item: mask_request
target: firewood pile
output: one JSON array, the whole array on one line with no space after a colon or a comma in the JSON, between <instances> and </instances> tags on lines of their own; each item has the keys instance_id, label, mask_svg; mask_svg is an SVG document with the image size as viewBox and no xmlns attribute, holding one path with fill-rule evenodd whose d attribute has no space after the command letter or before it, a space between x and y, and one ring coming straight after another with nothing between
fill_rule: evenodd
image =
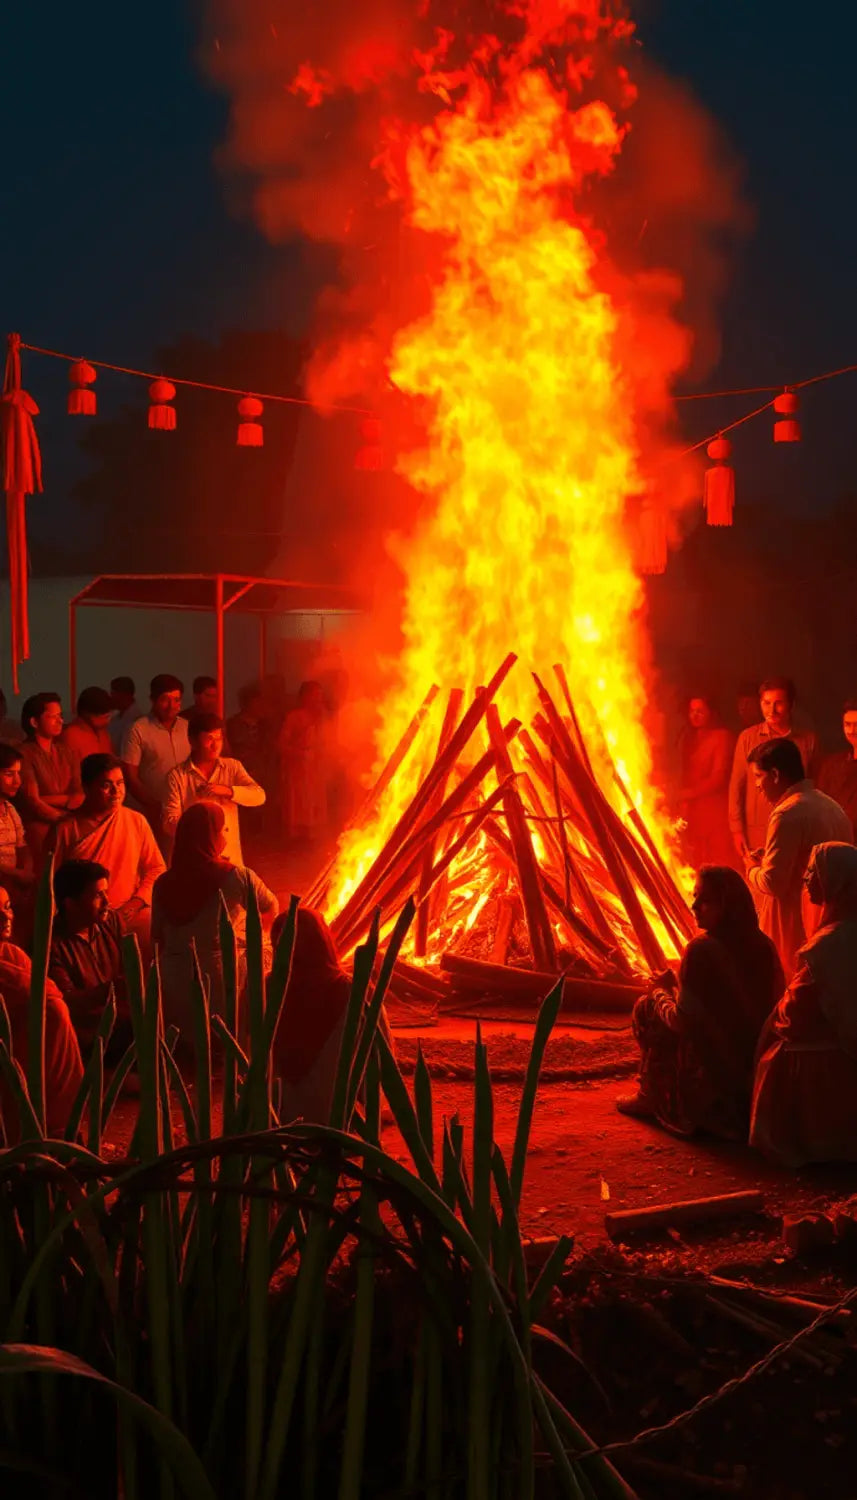
<instances>
[{"instance_id":1,"label":"firewood pile","mask_svg":"<svg viewBox=\"0 0 857 1500\"><path fill-rule=\"evenodd\" d=\"M598 747L599 780L586 745L563 668L553 667L553 691L533 673L538 709L527 728L517 718L503 724L495 699L516 660L512 653L465 709L461 689L449 692L429 766L418 776L408 758L416 740L424 739L440 709L438 689L432 688L340 842L339 850L308 893L308 902L325 906L339 951L346 956L364 938L377 909L383 929L411 896L417 908L409 949L394 970L393 991L403 999L437 1005L485 994L534 1005L563 976L566 1009L627 1009L650 977L666 969L696 929L690 910L602 740ZM369 867L338 908L331 903L345 850L354 849L361 830L373 830L388 797L401 810ZM402 781L410 776L414 792L403 798Z\"/></svg>"}]
</instances>

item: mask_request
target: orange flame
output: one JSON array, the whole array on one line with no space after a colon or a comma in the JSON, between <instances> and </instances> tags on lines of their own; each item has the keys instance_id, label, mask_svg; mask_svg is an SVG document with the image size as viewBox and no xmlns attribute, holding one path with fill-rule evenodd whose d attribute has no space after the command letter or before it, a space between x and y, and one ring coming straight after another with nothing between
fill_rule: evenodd
<instances>
[{"instance_id":1,"label":"orange flame","mask_svg":"<svg viewBox=\"0 0 857 1500\"><path fill-rule=\"evenodd\" d=\"M401 472L434 503L413 537L395 544L406 582L403 622L404 647L380 714L379 759L387 758L432 682L473 693L511 648L521 660L500 695L501 711L527 719L536 708L528 668L544 674L555 660L565 663L587 741L597 760L602 739L669 860L670 839L643 726L647 648L628 512L650 489L639 447L632 382L623 374L619 312L601 270L603 248L581 205L589 183L612 170L626 130L604 99L569 108L569 93L587 70L579 64L558 83L555 60L544 55L572 26L595 33L607 26L597 4L570 0L532 0L515 8L529 23L514 46L493 45L492 67L472 64L435 80L433 92L449 101L428 126L389 129L388 174L404 197L409 224L443 246L428 311L395 337L388 368L393 386L425 413L426 446L400 456ZM327 903L334 912L355 887L414 788L394 780L372 826L346 833ZM599 770L609 797L625 813L604 756ZM425 724L426 745L437 742L437 719Z\"/></svg>"}]
</instances>

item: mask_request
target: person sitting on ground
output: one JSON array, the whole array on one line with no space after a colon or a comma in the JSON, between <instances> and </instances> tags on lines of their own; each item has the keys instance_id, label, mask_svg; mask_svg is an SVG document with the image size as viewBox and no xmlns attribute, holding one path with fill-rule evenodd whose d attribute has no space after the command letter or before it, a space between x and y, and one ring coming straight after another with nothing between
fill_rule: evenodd
<instances>
[{"instance_id":1,"label":"person sitting on ground","mask_svg":"<svg viewBox=\"0 0 857 1500\"><path fill-rule=\"evenodd\" d=\"M148 951L153 886L166 866L149 824L142 815L124 806L125 784L121 761L112 755L100 754L87 757L80 768L86 800L79 812L65 819L57 826L54 843L56 864L61 865L70 860L88 860L103 865L108 871L108 902L118 916L123 932L136 934L145 957Z\"/></svg>"},{"instance_id":2,"label":"person sitting on ground","mask_svg":"<svg viewBox=\"0 0 857 1500\"><path fill-rule=\"evenodd\" d=\"M122 927L119 917L109 906L109 870L103 865L93 860L75 859L59 865L54 874L56 916L53 927L48 973L65 1000L80 1042L85 1047L90 1046L105 1006L112 990L117 1005L117 1022L110 1040L109 1051L114 1055L124 1050L130 1040L130 1024L122 966Z\"/></svg>"},{"instance_id":3,"label":"person sitting on ground","mask_svg":"<svg viewBox=\"0 0 857 1500\"><path fill-rule=\"evenodd\" d=\"M805 777L800 749L794 741L781 736L759 744L749 757L759 794L771 807L764 849L747 856L747 878L757 904L762 931L775 941L787 979L792 976L797 952L816 928L821 911L808 900L802 881L813 845L830 840L853 843L853 830L849 819L837 802L815 789Z\"/></svg>"},{"instance_id":4,"label":"person sitting on ground","mask_svg":"<svg viewBox=\"0 0 857 1500\"><path fill-rule=\"evenodd\" d=\"M77 701L76 718L64 727L60 743L80 762L88 755L100 753L113 753L109 730L113 709L112 698L106 690L96 685L82 690Z\"/></svg>"},{"instance_id":5,"label":"person sitting on ground","mask_svg":"<svg viewBox=\"0 0 857 1500\"><path fill-rule=\"evenodd\" d=\"M750 1138L751 1145L785 1166L795 1168L811 1162L857 1161L857 849L847 843L825 842L813 849L805 877L811 902L822 905L821 926L799 953L797 970L764 1035L755 1079Z\"/></svg>"},{"instance_id":6,"label":"person sitting on ground","mask_svg":"<svg viewBox=\"0 0 857 1500\"><path fill-rule=\"evenodd\" d=\"M742 861L751 853L764 846L770 808L755 779L750 764L750 757L757 748L784 738L798 745L802 760L804 777L813 778L817 768L819 740L813 731L796 727L793 721L796 692L794 683L787 677L774 677L762 682L759 688L759 703L762 721L743 730L737 741L729 787L729 822L735 848Z\"/></svg>"},{"instance_id":7,"label":"person sitting on ground","mask_svg":"<svg viewBox=\"0 0 857 1500\"><path fill-rule=\"evenodd\" d=\"M18 807L36 868L40 869L45 842L52 826L63 817L80 806L83 800L78 761L60 742L63 720L60 695L44 691L28 699L23 705L21 722L27 740L21 747L22 767L22 783L18 798Z\"/></svg>"},{"instance_id":8,"label":"person sitting on ground","mask_svg":"<svg viewBox=\"0 0 857 1500\"><path fill-rule=\"evenodd\" d=\"M826 757L822 764L816 787L840 804L850 819L857 834L857 698L846 702L843 707L842 728L847 745L846 749Z\"/></svg>"},{"instance_id":9,"label":"person sitting on ground","mask_svg":"<svg viewBox=\"0 0 857 1500\"><path fill-rule=\"evenodd\" d=\"M186 720L180 717L181 702L184 689L181 680L170 674L161 674L152 679L150 688L151 710L149 714L136 720L126 734L121 753L129 790L155 829L160 830L161 812L166 793L166 782L170 771L187 760L190 750Z\"/></svg>"},{"instance_id":10,"label":"person sitting on ground","mask_svg":"<svg viewBox=\"0 0 857 1500\"><path fill-rule=\"evenodd\" d=\"M25 737L19 722L8 716L8 707L5 693L0 688L0 742L12 745L18 745L22 743Z\"/></svg>"},{"instance_id":11,"label":"person sitting on ground","mask_svg":"<svg viewBox=\"0 0 857 1500\"><path fill-rule=\"evenodd\" d=\"M61 1138L83 1077L83 1066L78 1042L67 1006L53 981L46 977L44 1021L44 1101L46 1129L49 1138ZM26 1077L27 1072L31 977L31 960L23 950L12 943L13 914L8 892L0 886L0 991L10 1023L12 1057ZM20 1123L17 1105L5 1079L0 1074L0 1118L7 1144L13 1144L20 1136Z\"/></svg>"},{"instance_id":12,"label":"person sitting on ground","mask_svg":"<svg viewBox=\"0 0 857 1500\"><path fill-rule=\"evenodd\" d=\"M109 726L109 731L113 753L120 756L127 732L141 715L136 701L136 689L134 680L128 676L113 677L110 683L111 700L114 714Z\"/></svg>"},{"instance_id":13,"label":"person sitting on ground","mask_svg":"<svg viewBox=\"0 0 857 1500\"><path fill-rule=\"evenodd\" d=\"M199 800L182 813L177 826L171 868L155 882L152 907L152 937L159 956L164 1022L179 1026L185 1046L192 1046L193 1031L192 988L195 955L208 990L210 1013L224 1015L224 980L219 928L222 899L236 938L238 977L239 1030L243 1032L242 1003L246 979L246 907L252 887L264 928L269 928L278 910L278 900L253 871L224 858L226 840L224 806L219 802ZM270 944L265 944L265 965L270 968Z\"/></svg>"},{"instance_id":14,"label":"person sitting on ground","mask_svg":"<svg viewBox=\"0 0 857 1500\"><path fill-rule=\"evenodd\" d=\"M217 681L213 676L201 675L194 678L192 686L194 701L191 706L181 711L181 717L188 722L194 716L202 714L219 714L219 694Z\"/></svg>"},{"instance_id":15,"label":"person sitting on ground","mask_svg":"<svg viewBox=\"0 0 857 1500\"><path fill-rule=\"evenodd\" d=\"M11 891L13 897L31 891L34 883L32 858L27 844L21 819L13 802L20 789L22 777L22 759L20 748L0 742L0 877Z\"/></svg>"},{"instance_id":16,"label":"person sitting on ground","mask_svg":"<svg viewBox=\"0 0 857 1500\"><path fill-rule=\"evenodd\" d=\"M670 971L635 1004L632 1025L642 1053L638 1093L617 1099L617 1108L625 1114L654 1119L677 1134L689 1135L700 1129L728 1139L747 1139L755 1051L762 1028L786 987L775 945L761 932L751 894L739 873L729 867L708 866L699 871L692 906L701 934L690 941L682 957L677 982Z\"/></svg>"},{"instance_id":17,"label":"person sitting on ground","mask_svg":"<svg viewBox=\"0 0 857 1500\"><path fill-rule=\"evenodd\" d=\"M188 722L188 732L191 748L190 757L168 775L162 818L162 836L171 843L181 814L200 799L220 802L224 811L226 841L224 857L235 865L243 864L239 824L239 807L260 807L266 800L265 791L248 773L240 761L223 756L223 722L215 713L200 713L192 716Z\"/></svg>"}]
</instances>

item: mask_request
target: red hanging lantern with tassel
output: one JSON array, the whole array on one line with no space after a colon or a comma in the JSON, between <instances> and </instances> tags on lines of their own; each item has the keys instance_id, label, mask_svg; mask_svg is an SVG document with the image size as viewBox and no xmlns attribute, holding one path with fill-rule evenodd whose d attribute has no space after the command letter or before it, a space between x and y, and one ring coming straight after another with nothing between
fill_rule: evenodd
<instances>
[{"instance_id":1,"label":"red hanging lantern with tassel","mask_svg":"<svg viewBox=\"0 0 857 1500\"><path fill-rule=\"evenodd\" d=\"M237 431L237 446L264 447L264 430L262 424L257 420L262 414L264 409L263 403L259 398L252 396L245 396L239 400L237 409L240 419Z\"/></svg>"},{"instance_id":2,"label":"red hanging lantern with tassel","mask_svg":"<svg viewBox=\"0 0 857 1500\"><path fill-rule=\"evenodd\" d=\"M164 378L158 378L149 385L150 404L148 414L149 429L171 431L176 429L176 410L170 403L174 400L176 393L175 384Z\"/></svg>"},{"instance_id":3,"label":"red hanging lantern with tassel","mask_svg":"<svg viewBox=\"0 0 857 1500\"><path fill-rule=\"evenodd\" d=\"M668 559L668 544L666 518L662 509L654 505L646 505L642 510L640 520L639 568L643 574L664 574Z\"/></svg>"},{"instance_id":4,"label":"red hanging lantern with tassel","mask_svg":"<svg viewBox=\"0 0 857 1500\"><path fill-rule=\"evenodd\" d=\"M87 388L95 382L97 371L87 360L78 360L71 364L69 371L70 388L67 401L67 410L69 415L83 415L92 416L96 414L97 404L95 391Z\"/></svg>"},{"instance_id":5,"label":"red hanging lantern with tassel","mask_svg":"<svg viewBox=\"0 0 857 1500\"><path fill-rule=\"evenodd\" d=\"M707 524L711 526L732 526L735 497L735 480L734 471L727 461L731 454L731 443L721 435L708 444L707 453L714 466L706 471L704 477L704 503L707 515Z\"/></svg>"},{"instance_id":6,"label":"red hanging lantern with tassel","mask_svg":"<svg viewBox=\"0 0 857 1500\"><path fill-rule=\"evenodd\" d=\"M374 418L369 418L361 422L360 429L363 444L356 453L354 463L355 468L359 470L376 472L382 469L382 452L381 443L382 429L381 422Z\"/></svg>"},{"instance_id":7,"label":"red hanging lantern with tassel","mask_svg":"<svg viewBox=\"0 0 857 1500\"><path fill-rule=\"evenodd\" d=\"M799 399L795 392L786 389L774 399L773 407L778 419L774 422L773 437L775 443L792 443L801 441L801 431L800 424L796 417L799 404Z\"/></svg>"}]
</instances>

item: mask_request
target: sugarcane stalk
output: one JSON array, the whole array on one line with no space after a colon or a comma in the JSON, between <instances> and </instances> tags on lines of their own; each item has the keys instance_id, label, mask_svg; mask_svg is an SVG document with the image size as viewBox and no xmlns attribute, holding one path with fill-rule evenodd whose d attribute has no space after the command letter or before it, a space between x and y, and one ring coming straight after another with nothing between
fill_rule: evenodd
<instances>
[{"instance_id":1,"label":"sugarcane stalk","mask_svg":"<svg viewBox=\"0 0 857 1500\"><path fill-rule=\"evenodd\" d=\"M486 723L495 755L498 783L507 780L507 787L503 797L503 805L516 862L526 921L535 964L542 969L553 969L556 964L556 953L554 941L541 890L538 867L519 795L514 783L507 779L515 774L496 705L492 703L487 710Z\"/></svg>"},{"instance_id":2,"label":"sugarcane stalk","mask_svg":"<svg viewBox=\"0 0 857 1500\"><path fill-rule=\"evenodd\" d=\"M436 850L436 836L427 845L424 854L418 894L418 905L414 941L414 951L417 957L424 957L427 944L431 904L428 900L428 887ZM450 740L461 709L463 690L455 687L450 692L437 746L437 758L442 755ZM443 803L447 779L443 779L437 790L434 801L434 810Z\"/></svg>"}]
</instances>

